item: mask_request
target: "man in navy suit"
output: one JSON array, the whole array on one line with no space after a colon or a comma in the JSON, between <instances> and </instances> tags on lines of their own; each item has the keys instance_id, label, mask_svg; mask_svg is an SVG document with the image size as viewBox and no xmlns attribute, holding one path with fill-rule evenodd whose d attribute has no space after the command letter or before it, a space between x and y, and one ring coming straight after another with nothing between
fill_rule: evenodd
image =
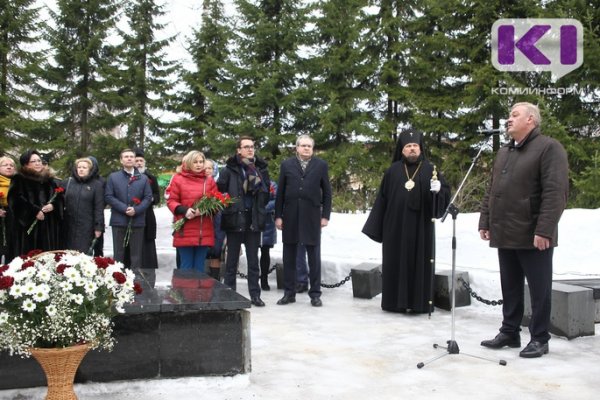
<instances>
[{"instance_id":1,"label":"man in navy suit","mask_svg":"<svg viewBox=\"0 0 600 400\"><path fill-rule=\"evenodd\" d=\"M295 302L296 290L296 257L299 243L305 245L308 257L310 288L308 292L311 299L311 304L316 307L322 306L321 295L321 261L320 252L321 228L327 226L330 218L332 202L332 193L328 175L328 164L323 160L313 156L314 148L314 141L309 135L301 135L296 142L296 156L289 158L281 164L275 208L275 226L282 231L284 275L284 295L276 304L283 305Z\"/></svg>"}]
</instances>

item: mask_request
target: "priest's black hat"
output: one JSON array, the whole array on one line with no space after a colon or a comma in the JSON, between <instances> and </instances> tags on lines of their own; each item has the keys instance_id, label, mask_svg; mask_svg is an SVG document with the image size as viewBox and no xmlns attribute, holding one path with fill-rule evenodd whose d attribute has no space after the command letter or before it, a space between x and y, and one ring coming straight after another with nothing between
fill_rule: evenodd
<instances>
[{"instance_id":1,"label":"priest's black hat","mask_svg":"<svg viewBox=\"0 0 600 400\"><path fill-rule=\"evenodd\" d=\"M145 158L145 155L144 150L143 150L140 148L136 148L134 149L135 157L138 157Z\"/></svg>"},{"instance_id":2,"label":"priest's black hat","mask_svg":"<svg viewBox=\"0 0 600 400\"><path fill-rule=\"evenodd\" d=\"M397 143L392 162L399 161L402 157L402 151L405 146L410 143L414 143L418 144L421 150L422 154L424 150L423 141L423 133L412 128L408 128L400 133L398 137Z\"/></svg>"}]
</instances>

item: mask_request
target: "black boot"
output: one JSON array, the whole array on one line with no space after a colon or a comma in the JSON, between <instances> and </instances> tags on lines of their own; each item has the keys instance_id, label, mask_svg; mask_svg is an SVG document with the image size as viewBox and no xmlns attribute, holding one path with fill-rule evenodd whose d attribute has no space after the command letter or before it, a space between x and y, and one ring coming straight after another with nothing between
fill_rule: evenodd
<instances>
[{"instance_id":1,"label":"black boot","mask_svg":"<svg viewBox=\"0 0 600 400\"><path fill-rule=\"evenodd\" d=\"M261 289L264 291L269 291L270 289L270 287L268 283L268 274L261 274Z\"/></svg>"}]
</instances>

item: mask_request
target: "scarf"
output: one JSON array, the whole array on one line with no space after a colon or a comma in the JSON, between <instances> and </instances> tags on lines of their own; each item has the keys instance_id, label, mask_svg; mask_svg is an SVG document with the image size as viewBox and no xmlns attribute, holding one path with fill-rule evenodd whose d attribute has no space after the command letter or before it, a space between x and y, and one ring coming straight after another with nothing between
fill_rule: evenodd
<instances>
[{"instance_id":1,"label":"scarf","mask_svg":"<svg viewBox=\"0 0 600 400\"><path fill-rule=\"evenodd\" d=\"M0 206L3 207L7 207L8 205L7 196L8 198L8 192L11 180L11 179L2 175L0 175Z\"/></svg>"},{"instance_id":2,"label":"scarf","mask_svg":"<svg viewBox=\"0 0 600 400\"><path fill-rule=\"evenodd\" d=\"M260 174L252 160L246 158L242 158L238 155L236 155L237 161L241 166L243 170L245 178L243 182L243 189L244 193L253 194L260 191L263 184Z\"/></svg>"},{"instance_id":3,"label":"scarf","mask_svg":"<svg viewBox=\"0 0 600 400\"><path fill-rule=\"evenodd\" d=\"M308 165L311 160L311 158L304 160L298 156L297 157L297 158L300 164L302 171L305 172Z\"/></svg>"}]
</instances>

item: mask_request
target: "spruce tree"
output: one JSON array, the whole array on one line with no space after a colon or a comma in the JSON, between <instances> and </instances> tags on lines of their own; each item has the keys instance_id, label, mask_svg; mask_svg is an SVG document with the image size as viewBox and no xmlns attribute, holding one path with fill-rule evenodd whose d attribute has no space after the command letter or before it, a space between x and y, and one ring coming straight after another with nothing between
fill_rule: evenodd
<instances>
[{"instance_id":1,"label":"spruce tree","mask_svg":"<svg viewBox=\"0 0 600 400\"><path fill-rule=\"evenodd\" d=\"M39 104L39 99L36 94L39 90L37 82L40 75L40 68L43 52L32 50L32 47L39 46L39 35L37 31L40 24L39 13L39 8L34 7L35 0L1 0L0 5L0 149L17 151L16 147L28 147L34 144L36 133L42 123L30 116L32 111L38 110Z\"/></svg>"},{"instance_id":2,"label":"spruce tree","mask_svg":"<svg viewBox=\"0 0 600 400\"><path fill-rule=\"evenodd\" d=\"M169 93L173 87L174 74L177 67L176 62L167 60L166 51L168 46L174 38L158 39L158 35L165 26L157 21L165 14L163 5L157 5L155 0L130 0L125 6L125 14L129 30L120 31L123 42L120 47L121 67L123 83L120 89L126 108L122 115L124 124L127 130L127 141L130 146L139 146L142 150L146 147L149 137L159 137L164 136L167 123L160 120L159 116L164 115L168 104L171 100Z\"/></svg>"},{"instance_id":3,"label":"spruce tree","mask_svg":"<svg viewBox=\"0 0 600 400\"><path fill-rule=\"evenodd\" d=\"M46 106L50 114L50 126L48 140L52 146L71 156L89 154L93 134L113 131L119 123L113 112L122 105L116 89L119 83L116 61L116 49L109 39L114 32L115 22L119 4L117 0L57 0L57 10L49 10L53 24L49 27L46 39L51 47L51 56L47 63L45 72L46 84Z\"/></svg>"}]
</instances>

